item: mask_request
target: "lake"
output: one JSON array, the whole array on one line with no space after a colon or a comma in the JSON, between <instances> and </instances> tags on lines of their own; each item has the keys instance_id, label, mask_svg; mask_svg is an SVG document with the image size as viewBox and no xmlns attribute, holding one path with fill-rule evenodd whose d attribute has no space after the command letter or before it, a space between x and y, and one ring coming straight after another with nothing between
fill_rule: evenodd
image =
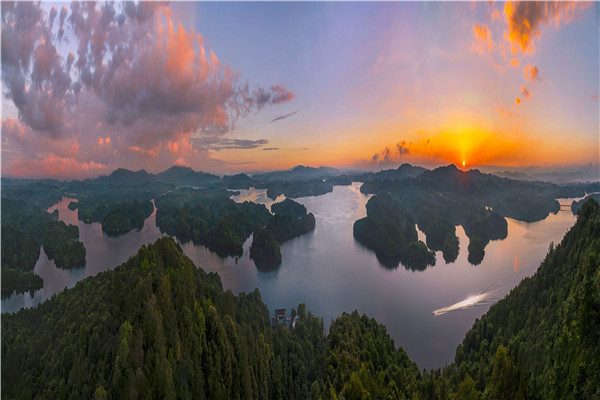
<instances>
[{"instance_id":1,"label":"lake","mask_svg":"<svg viewBox=\"0 0 600 400\"><path fill-rule=\"evenodd\" d=\"M476 267L467 262L468 239L460 226L456 229L460 242L460 253L455 263L445 264L441 252L436 252L437 264L423 271L406 270L401 264L396 270L383 267L372 252L354 240L352 228L355 221L366 215L365 205L370 196L360 193L360 182L349 186L335 186L332 193L320 196L295 199L316 216L316 226L313 232L285 243L281 247L282 263L278 269L267 272L258 271L249 256L250 238L245 242L243 255L238 258L221 258L204 247L186 243L181 246L195 264L205 270L219 273L224 287L236 293L253 291L258 286L264 301L272 312L277 308L287 308L288 312L302 302L315 314L323 317L326 326L344 311L350 312L356 309L386 325L388 332L418 365L420 369L441 367L453 361L456 348L472 325L490 307L490 302L433 316L433 311L452 305L507 278L496 290L494 301L503 296L525 276L533 274L537 268L528 268L543 259L551 242L558 243L576 220L570 211L552 214L543 221L528 223L508 219L508 238L501 241L493 241L486 247L484 261ZM146 220L143 229L115 237L106 235L98 223L86 224L76 219L76 212L68 209L68 198L48 210L59 209L59 219L79 226L81 239L87 248L86 266L67 270L57 269L42 250L34 271L44 279L44 288L33 294L14 295L2 300L2 312L13 312L24 307L32 307L84 278L115 267L134 255L142 244L153 242L162 235L156 227L154 213ZM237 201L252 200L269 206L274 202L266 196L266 190L252 189L232 198ZM419 231L419 239L425 240L423 233Z\"/></svg>"}]
</instances>

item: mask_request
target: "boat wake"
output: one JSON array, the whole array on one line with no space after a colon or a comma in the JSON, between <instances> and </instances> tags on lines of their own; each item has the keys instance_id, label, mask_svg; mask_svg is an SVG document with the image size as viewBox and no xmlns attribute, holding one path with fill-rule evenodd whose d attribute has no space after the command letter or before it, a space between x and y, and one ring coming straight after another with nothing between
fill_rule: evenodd
<instances>
[{"instance_id":1,"label":"boat wake","mask_svg":"<svg viewBox=\"0 0 600 400\"><path fill-rule=\"evenodd\" d=\"M433 311L432 315L437 316L442 315L448 312L484 305L488 305L493 304L499 300L529 272L537 268L541 262L537 262L497 282L485 289L469 296L468 297L449 306L437 309Z\"/></svg>"}]
</instances>

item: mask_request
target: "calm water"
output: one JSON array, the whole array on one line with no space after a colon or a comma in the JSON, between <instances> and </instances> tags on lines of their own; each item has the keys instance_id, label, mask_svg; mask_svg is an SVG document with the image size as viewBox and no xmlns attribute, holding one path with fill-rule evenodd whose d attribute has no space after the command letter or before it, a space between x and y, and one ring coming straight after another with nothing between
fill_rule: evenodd
<instances>
[{"instance_id":1,"label":"calm water","mask_svg":"<svg viewBox=\"0 0 600 400\"><path fill-rule=\"evenodd\" d=\"M395 340L421 368L440 367L453 360L456 348L476 319L488 309L490 305L481 305L432 317L433 310L451 305L543 259L551 241L558 243L576 219L570 212L560 212L536 223L526 223L508 219L508 238L502 241L493 241L486 248L484 261L476 267L466 262L468 240L461 226L457 228L461 250L456 262L447 265L438 251L436 266L421 272L407 270L401 266L392 270L382 267L373 253L355 241L352 234L353 221L366 216L365 204L370 196L360 193L358 183L347 187L336 186L331 194L295 199L316 216L315 231L281 245L283 262L277 270L260 273L249 258L250 238L244 245L244 253L239 259L229 258L222 259L205 248L188 243L181 246L198 267L220 273L224 287L236 292L260 289L263 300L271 310L283 307L289 310L303 301L314 314L322 316L326 325L342 312L357 309L386 325L388 331ZM42 253L34 270L44 278L44 288L36 292L33 298L28 294L16 295L2 301L2 312L11 312L34 305L67 287L71 287L79 280L120 264L136 252L142 244L152 242L161 236L155 224L154 214L148 219L140 232L132 232L116 238L104 235L99 224L86 225L76 219L76 213L67 209L68 199L57 205L61 219L79 226L81 239L87 248L87 266L70 270L57 269ZM273 202L266 197L265 190L249 190L235 197L236 201L250 200L270 206ZM519 279L514 279L500 289L507 294ZM425 236L419 231L420 240Z\"/></svg>"}]
</instances>

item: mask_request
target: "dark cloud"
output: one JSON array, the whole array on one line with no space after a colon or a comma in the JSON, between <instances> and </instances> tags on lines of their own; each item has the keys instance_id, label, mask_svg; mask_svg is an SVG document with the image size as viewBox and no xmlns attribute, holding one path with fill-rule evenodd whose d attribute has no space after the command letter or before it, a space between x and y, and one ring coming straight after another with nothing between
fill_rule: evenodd
<instances>
[{"instance_id":1,"label":"dark cloud","mask_svg":"<svg viewBox=\"0 0 600 400\"><path fill-rule=\"evenodd\" d=\"M276 121L285 119L297 113L297 111L295 111L293 112L288 114L282 115L275 117L272 121L271 119L270 123L276 122Z\"/></svg>"},{"instance_id":2,"label":"dark cloud","mask_svg":"<svg viewBox=\"0 0 600 400\"><path fill-rule=\"evenodd\" d=\"M413 143L408 143L403 140L392 147L386 146L380 153L376 153L372 156L371 161L381 164L394 164L400 162L403 156L410 154L410 148Z\"/></svg>"},{"instance_id":3,"label":"dark cloud","mask_svg":"<svg viewBox=\"0 0 600 400\"><path fill-rule=\"evenodd\" d=\"M530 91L524 86L521 87L523 97L526 98L528 98L530 95Z\"/></svg>"},{"instance_id":4,"label":"dark cloud","mask_svg":"<svg viewBox=\"0 0 600 400\"><path fill-rule=\"evenodd\" d=\"M265 147L267 148L263 148L262 150L269 151L279 150L279 148L277 147Z\"/></svg>"},{"instance_id":5,"label":"dark cloud","mask_svg":"<svg viewBox=\"0 0 600 400\"><path fill-rule=\"evenodd\" d=\"M257 162L253 161L243 161L245 162L240 162L230 163L230 165L241 165L254 164Z\"/></svg>"},{"instance_id":6,"label":"dark cloud","mask_svg":"<svg viewBox=\"0 0 600 400\"><path fill-rule=\"evenodd\" d=\"M264 139L253 140L241 139L230 139L219 137L203 137L201 138L196 138L193 140L195 145L212 150L216 151L228 149L252 149L260 147L264 145L268 144L268 140Z\"/></svg>"},{"instance_id":7,"label":"dark cloud","mask_svg":"<svg viewBox=\"0 0 600 400\"><path fill-rule=\"evenodd\" d=\"M567 22L572 19L576 12L580 9L588 7L591 4L587 3L560 1L553 2L532 1L510 1L505 4L505 12L508 25L506 34L512 46L513 54L520 50L524 53L530 53L534 51L534 38L539 38L540 34L540 27L544 24L548 25L553 24L558 27L561 22Z\"/></svg>"},{"instance_id":8,"label":"dark cloud","mask_svg":"<svg viewBox=\"0 0 600 400\"><path fill-rule=\"evenodd\" d=\"M406 141L399 142L396 146L398 150L398 154L400 155L409 154L408 143L407 145Z\"/></svg>"}]
</instances>

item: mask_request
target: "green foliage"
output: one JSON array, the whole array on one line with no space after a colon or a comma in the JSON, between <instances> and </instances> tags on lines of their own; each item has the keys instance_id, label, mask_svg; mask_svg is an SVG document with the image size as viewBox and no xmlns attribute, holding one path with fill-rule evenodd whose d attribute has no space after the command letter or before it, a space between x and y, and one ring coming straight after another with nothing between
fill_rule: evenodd
<instances>
[{"instance_id":1,"label":"green foliage","mask_svg":"<svg viewBox=\"0 0 600 400\"><path fill-rule=\"evenodd\" d=\"M401 259L402 263L409 266L413 269L419 270L423 270L430 266L435 265L436 260L435 253L429 250L426 244L419 240L410 243L403 248L401 252Z\"/></svg>"},{"instance_id":2,"label":"green foliage","mask_svg":"<svg viewBox=\"0 0 600 400\"><path fill-rule=\"evenodd\" d=\"M274 268L280 265L282 259L279 245L268 229L262 229L254 233L252 244L250 248L250 256L255 262L260 269L266 269L266 270Z\"/></svg>"},{"instance_id":3,"label":"green foliage","mask_svg":"<svg viewBox=\"0 0 600 400\"><path fill-rule=\"evenodd\" d=\"M259 205L251 202L237 203L227 197L232 193L228 193L224 197L222 190L208 189L180 189L157 199L156 204L158 208L156 222L160 230L176 237L183 242L192 241L196 244L204 245L221 256L241 255L243 251L243 243L253 231L263 227L272 216L264 205Z\"/></svg>"},{"instance_id":4,"label":"green foliage","mask_svg":"<svg viewBox=\"0 0 600 400\"><path fill-rule=\"evenodd\" d=\"M34 267L39 256L40 245L38 241L31 237L24 231L14 225L2 224L1 235L2 268L18 268L27 271L31 271Z\"/></svg>"},{"instance_id":5,"label":"green foliage","mask_svg":"<svg viewBox=\"0 0 600 400\"><path fill-rule=\"evenodd\" d=\"M322 319L313 316L303 303L298 306L298 318L293 329L280 325L274 330L270 328L267 308L262 302L258 290L236 297L229 291L222 291L219 277L195 267L172 239L165 237L139 251L123 265L79 282L76 286L52 298L34 309L25 309L2 318L2 397L67 398L235 398L300 399L341 396L354 384L395 397L415 391L419 372L403 351L396 348L382 325L355 312L333 322L331 334L325 338ZM358 375L353 375L355 365L361 366Z\"/></svg>"},{"instance_id":6,"label":"green foliage","mask_svg":"<svg viewBox=\"0 0 600 400\"><path fill-rule=\"evenodd\" d=\"M587 195L584 199L577 201L573 201L571 205L571 209L573 213L573 214L577 214L581 208L584 203L590 198L594 199L597 203L600 203L600 193L594 193Z\"/></svg>"},{"instance_id":7,"label":"green foliage","mask_svg":"<svg viewBox=\"0 0 600 400\"><path fill-rule=\"evenodd\" d=\"M275 181L264 184L267 189L267 196L274 200L279 196L283 194L288 198L294 198L310 196L317 196L332 192L335 185L350 185L352 182L349 177L343 175L341 176L334 176L322 179L306 179L287 181Z\"/></svg>"},{"instance_id":8,"label":"green foliage","mask_svg":"<svg viewBox=\"0 0 600 400\"><path fill-rule=\"evenodd\" d=\"M477 389L491 398L565 399L596 398L600 395L600 293L600 208L595 201L589 200L583 204L576 223L566 235L558 246L553 246L533 277L524 279L507 297L491 307L466 335L462 345L457 349L454 368L447 368L448 384L452 386L467 373L474 377L477 382Z\"/></svg>"},{"instance_id":9,"label":"green foliage","mask_svg":"<svg viewBox=\"0 0 600 400\"><path fill-rule=\"evenodd\" d=\"M448 263L452 263L457 259L459 252L459 239L455 234L447 233L444 240L442 247L443 256L444 260Z\"/></svg>"},{"instance_id":10,"label":"green foliage","mask_svg":"<svg viewBox=\"0 0 600 400\"><path fill-rule=\"evenodd\" d=\"M40 180L26 180L6 178L2 177L2 197L9 198L15 200L22 200L22 201L40 208L46 209L61 200L64 189L64 184L60 182L48 179Z\"/></svg>"},{"instance_id":11,"label":"green foliage","mask_svg":"<svg viewBox=\"0 0 600 400\"><path fill-rule=\"evenodd\" d=\"M119 234L127 232L131 229L135 229L139 230L143 228L145 219L149 217L155 209L151 201L147 201L140 203L135 200L130 203L122 203L106 207L110 209L102 218L102 230L111 234Z\"/></svg>"},{"instance_id":12,"label":"green foliage","mask_svg":"<svg viewBox=\"0 0 600 400\"><path fill-rule=\"evenodd\" d=\"M390 267L396 267L400 261L409 269L423 269L428 265L436 264L434 254L428 250L424 243L421 245L417 243L417 234L414 220L411 214L394 199L390 193L386 192L372 197L367 204L367 217L356 221L353 229L354 237L365 246L375 251L378 258L383 265Z\"/></svg>"},{"instance_id":13,"label":"green foliage","mask_svg":"<svg viewBox=\"0 0 600 400\"><path fill-rule=\"evenodd\" d=\"M478 400L480 397L475 385L475 382L471 376L467 374L464 380L460 384L457 392L450 398L453 400Z\"/></svg>"},{"instance_id":14,"label":"green foliage","mask_svg":"<svg viewBox=\"0 0 600 400\"><path fill-rule=\"evenodd\" d=\"M279 203L274 203L271 207L271 211L275 214L290 214L298 218L301 218L307 214L307 211L305 206L290 199L286 199Z\"/></svg>"},{"instance_id":15,"label":"green foliage","mask_svg":"<svg viewBox=\"0 0 600 400\"><path fill-rule=\"evenodd\" d=\"M559 210L559 205L555 198L582 195L584 188L580 185L561 186L543 182L527 182L502 178L476 170L462 171L452 165L429 171L425 171L411 178L403 173L393 178L384 173L381 177L366 181L361 188L362 193L372 193L378 195L389 192L397 203L416 219L420 229L426 234L429 248L435 251L442 250L445 262L452 262L457 259L459 248L454 226L462 225L468 238L478 236L483 240L483 248L491 241L507 238L507 217L525 221L538 221ZM374 234L378 228L361 223L359 225ZM390 244L388 238L382 237L387 249ZM470 255L476 265L478 257ZM479 251L477 256L483 255Z\"/></svg>"},{"instance_id":16,"label":"green foliage","mask_svg":"<svg viewBox=\"0 0 600 400\"><path fill-rule=\"evenodd\" d=\"M295 329L279 324L274 330L269 327L268 312L257 291L237 296L222 290L219 276L195 267L171 238L162 238L141 250L123 265L91 277L33 309L25 309L2 318L2 398L161 398L380 399L395 398L432 399L562 399L597 398L600 394L600 256L600 208L593 200L584 203L575 225L556 248L552 247L536 274L522 282L475 323L456 352L455 362L442 370L421 373L403 350L396 347L383 326L356 311L333 320L327 337L323 332L323 320L312 315L303 303L298 306Z\"/></svg>"},{"instance_id":17,"label":"green foliage","mask_svg":"<svg viewBox=\"0 0 600 400\"><path fill-rule=\"evenodd\" d=\"M78 219L86 223L99 222L102 224L102 230L107 233L116 235L128 232L132 229L142 230L146 218L150 216L154 210L154 206L150 200L139 201L137 200L119 202L102 195L101 199L95 198L85 198L77 202L71 201L67 207L72 210L78 209ZM117 195L115 199L120 198ZM121 197L125 195L121 194Z\"/></svg>"},{"instance_id":18,"label":"green foliage","mask_svg":"<svg viewBox=\"0 0 600 400\"><path fill-rule=\"evenodd\" d=\"M504 217L487 208L482 208L478 209L469 209L465 214L463 221L463 226L468 237L479 236L486 245L491 240L503 239L507 237L508 231L508 224Z\"/></svg>"},{"instance_id":19,"label":"green foliage","mask_svg":"<svg viewBox=\"0 0 600 400\"><path fill-rule=\"evenodd\" d=\"M281 262L281 253L279 245L294 238L305 234L315 229L315 219L312 213L307 214L304 206L290 199L286 199L284 202L272 204L272 209L276 214L270 218L265 228L260 230L254 234L253 242L250 249L250 256L255 261L257 268L266 270L276 268Z\"/></svg>"},{"instance_id":20,"label":"green foliage","mask_svg":"<svg viewBox=\"0 0 600 400\"><path fill-rule=\"evenodd\" d=\"M471 264L476 265L480 264L484 258L485 252L484 248L485 246L483 239L479 235L475 235L470 238L468 249L469 254L468 255L468 260Z\"/></svg>"},{"instance_id":21,"label":"green foliage","mask_svg":"<svg viewBox=\"0 0 600 400\"><path fill-rule=\"evenodd\" d=\"M307 233L315 229L315 219L313 214L309 213L300 218L290 214L276 214L270 219L265 229L268 230L278 243L282 243Z\"/></svg>"},{"instance_id":22,"label":"green foliage","mask_svg":"<svg viewBox=\"0 0 600 400\"><path fill-rule=\"evenodd\" d=\"M31 271L27 271L17 268L10 268L3 265L1 270L2 288L2 297L9 296L14 292L21 293L29 292L33 293L32 291L39 289L43 287L43 279L38 275ZM39 255L39 248L38 253Z\"/></svg>"},{"instance_id":23,"label":"green foliage","mask_svg":"<svg viewBox=\"0 0 600 400\"><path fill-rule=\"evenodd\" d=\"M33 205L21 201L2 197L2 296L9 295L14 291L21 291L40 288L43 282L41 278L32 272L39 256L41 245L49 258L54 259L56 266L64 268L80 265L85 263L86 250L82 242L78 241L79 231L76 226L68 225L61 221L57 221L53 216Z\"/></svg>"},{"instance_id":24,"label":"green foliage","mask_svg":"<svg viewBox=\"0 0 600 400\"><path fill-rule=\"evenodd\" d=\"M355 399L368 398L394 398L409 397L417 391L417 384L420 377L416 364L410 360L404 351L395 347L393 340L388 335L384 326L364 315L360 316L355 310L352 314L344 313L332 323L327 341L328 345L326 369L327 377L327 382L341 398Z\"/></svg>"}]
</instances>

